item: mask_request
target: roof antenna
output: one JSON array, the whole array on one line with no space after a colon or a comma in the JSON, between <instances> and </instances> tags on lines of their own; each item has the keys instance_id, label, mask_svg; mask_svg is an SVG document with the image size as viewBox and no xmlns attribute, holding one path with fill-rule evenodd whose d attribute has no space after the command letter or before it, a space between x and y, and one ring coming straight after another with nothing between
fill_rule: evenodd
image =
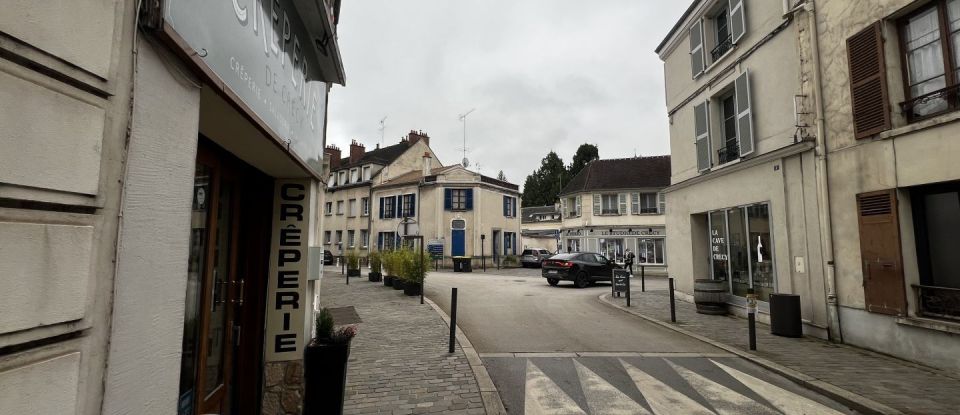
<instances>
[{"instance_id":1,"label":"roof antenna","mask_svg":"<svg viewBox=\"0 0 960 415\"><path fill-rule=\"evenodd\" d=\"M384 116L379 122L380 127L378 128L381 134L380 135L380 145L382 146L383 145L385 126L385 121L387 118L387 116Z\"/></svg>"},{"instance_id":2,"label":"roof antenna","mask_svg":"<svg viewBox=\"0 0 960 415\"><path fill-rule=\"evenodd\" d=\"M459 119L463 124L463 146L462 150L463 154L463 158L462 163L464 168L467 168L469 165L469 161L466 156L467 147L466 144L466 119L469 114L475 111L475 107L465 113L459 115Z\"/></svg>"}]
</instances>

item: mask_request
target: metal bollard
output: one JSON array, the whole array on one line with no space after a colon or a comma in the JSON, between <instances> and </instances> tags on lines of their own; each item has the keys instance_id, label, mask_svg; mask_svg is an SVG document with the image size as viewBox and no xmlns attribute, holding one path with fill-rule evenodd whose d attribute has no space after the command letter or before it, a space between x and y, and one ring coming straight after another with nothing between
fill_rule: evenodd
<instances>
[{"instance_id":1,"label":"metal bollard","mask_svg":"<svg viewBox=\"0 0 960 415\"><path fill-rule=\"evenodd\" d=\"M641 291L644 292L645 292L645 270L643 265L640 266L641 270Z\"/></svg>"},{"instance_id":2,"label":"metal bollard","mask_svg":"<svg viewBox=\"0 0 960 415\"><path fill-rule=\"evenodd\" d=\"M457 310L457 287L452 288L451 301L450 327L449 342L449 353L454 353L455 349L456 320Z\"/></svg>"},{"instance_id":3,"label":"metal bollard","mask_svg":"<svg viewBox=\"0 0 960 415\"><path fill-rule=\"evenodd\" d=\"M670 311L671 318L671 322L676 323L675 301L674 288L674 280L672 277L668 279L669 289Z\"/></svg>"},{"instance_id":4,"label":"metal bollard","mask_svg":"<svg viewBox=\"0 0 960 415\"><path fill-rule=\"evenodd\" d=\"M757 308L756 295L753 288L748 288L747 293L747 303L748 325L749 349L752 350L756 350L756 336L755 317Z\"/></svg>"}]
</instances>

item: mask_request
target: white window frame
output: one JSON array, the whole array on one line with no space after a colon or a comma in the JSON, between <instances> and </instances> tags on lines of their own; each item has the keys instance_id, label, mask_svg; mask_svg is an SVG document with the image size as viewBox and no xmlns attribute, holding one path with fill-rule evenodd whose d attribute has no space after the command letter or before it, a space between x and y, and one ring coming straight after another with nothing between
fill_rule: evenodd
<instances>
[{"instance_id":1,"label":"white window frame","mask_svg":"<svg viewBox=\"0 0 960 415\"><path fill-rule=\"evenodd\" d=\"M339 171L338 174L338 184L342 186L343 185L347 184L347 172L345 171Z\"/></svg>"},{"instance_id":2,"label":"white window frame","mask_svg":"<svg viewBox=\"0 0 960 415\"><path fill-rule=\"evenodd\" d=\"M356 246L355 243L355 231L353 230L348 230L347 233L347 241L348 247L352 248Z\"/></svg>"},{"instance_id":3,"label":"white window frame","mask_svg":"<svg viewBox=\"0 0 960 415\"><path fill-rule=\"evenodd\" d=\"M338 200L337 202L336 211L336 215L340 216L344 215L344 201L342 200Z\"/></svg>"},{"instance_id":4,"label":"white window frame","mask_svg":"<svg viewBox=\"0 0 960 415\"><path fill-rule=\"evenodd\" d=\"M350 182L352 183L356 183L360 181L359 178L359 169L357 168L352 168L350 171Z\"/></svg>"},{"instance_id":5,"label":"white window frame","mask_svg":"<svg viewBox=\"0 0 960 415\"><path fill-rule=\"evenodd\" d=\"M325 208L324 212L326 216L331 216L333 213L333 202L331 201L327 201L329 202L325 202Z\"/></svg>"},{"instance_id":6,"label":"white window frame","mask_svg":"<svg viewBox=\"0 0 960 415\"><path fill-rule=\"evenodd\" d=\"M372 172L371 166L363 166L362 169L362 177L363 181L367 181L371 180L371 170Z\"/></svg>"},{"instance_id":7,"label":"white window frame","mask_svg":"<svg viewBox=\"0 0 960 415\"><path fill-rule=\"evenodd\" d=\"M353 198L354 199L349 199L347 208L348 216L349 217L354 217L357 215L356 212L356 207L357 199Z\"/></svg>"},{"instance_id":8,"label":"white window frame","mask_svg":"<svg viewBox=\"0 0 960 415\"><path fill-rule=\"evenodd\" d=\"M332 231L331 231L327 230L329 231L324 231L324 244L326 245L330 245L332 240Z\"/></svg>"},{"instance_id":9,"label":"white window frame","mask_svg":"<svg viewBox=\"0 0 960 415\"><path fill-rule=\"evenodd\" d=\"M369 197L364 197L362 198L361 199L361 216L369 216L370 212L370 210Z\"/></svg>"}]
</instances>

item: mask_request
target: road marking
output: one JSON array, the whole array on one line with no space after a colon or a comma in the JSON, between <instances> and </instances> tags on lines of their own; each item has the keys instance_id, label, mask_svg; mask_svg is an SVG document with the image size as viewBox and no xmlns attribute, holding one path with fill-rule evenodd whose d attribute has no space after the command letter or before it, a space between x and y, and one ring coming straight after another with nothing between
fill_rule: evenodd
<instances>
[{"instance_id":1,"label":"road marking","mask_svg":"<svg viewBox=\"0 0 960 415\"><path fill-rule=\"evenodd\" d=\"M653 410L657 415L676 414L714 415L714 413L690 398L658 380L640 369L618 358L621 364L626 370Z\"/></svg>"},{"instance_id":2,"label":"road marking","mask_svg":"<svg viewBox=\"0 0 960 415\"><path fill-rule=\"evenodd\" d=\"M577 403L570 397L544 373L529 360L527 360L526 374L524 411L525 415L587 415Z\"/></svg>"},{"instance_id":3,"label":"road marking","mask_svg":"<svg viewBox=\"0 0 960 415\"><path fill-rule=\"evenodd\" d=\"M673 362L667 361L669 365L695 389L701 396L705 397L720 415L761 414L775 414L779 413L737 392Z\"/></svg>"},{"instance_id":4,"label":"road marking","mask_svg":"<svg viewBox=\"0 0 960 415\"><path fill-rule=\"evenodd\" d=\"M842 413L820 403L781 388L711 359L711 361L733 377L759 394L785 414L842 414Z\"/></svg>"},{"instance_id":5,"label":"road marking","mask_svg":"<svg viewBox=\"0 0 960 415\"><path fill-rule=\"evenodd\" d=\"M585 366L574 359L574 364L590 410L592 414L617 415L650 415L649 411Z\"/></svg>"}]
</instances>

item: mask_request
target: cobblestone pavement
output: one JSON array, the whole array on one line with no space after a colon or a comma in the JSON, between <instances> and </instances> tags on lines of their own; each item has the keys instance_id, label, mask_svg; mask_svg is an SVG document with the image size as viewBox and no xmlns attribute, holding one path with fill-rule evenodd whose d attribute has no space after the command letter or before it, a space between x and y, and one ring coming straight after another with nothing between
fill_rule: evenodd
<instances>
[{"instance_id":1,"label":"cobblestone pavement","mask_svg":"<svg viewBox=\"0 0 960 415\"><path fill-rule=\"evenodd\" d=\"M960 376L950 376L943 372L866 350L809 337L797 339L770 335L769 326L757 323L757 350L750 353L813 378L909 414L939 414L956 413L960 403ZM747 352L747 324L745 319L729 316L714 316L697 314L693 304L677 300L677 327ZM667 290L642 292L633 291L632 311L664 322L669 321L669 299ZM605 299L625 306L625 298L611 298L606 294Z\"/></svg>"},{"instance_id":2,"label":"cobblestone pavement","mask_svg":"<svg viewBox=\"0 0 960 415\"><path fill-rule=\"evenodd\" d=\"M328 267L321 288L321 304L326 307L354 306L362 321L359 325L359 332L352 343L348 369L344 414L389 414L394 415L436 413L460 415L481 415L485 413L478 386L466 357L458 345L455 354L447 353L449 329L438 314L427 304L419 305L419 297L406 297L402 292L367 280L365 271L363 278L350 278L350 284L346 285L338 270Z\"/></svg>"}]
</instances>

